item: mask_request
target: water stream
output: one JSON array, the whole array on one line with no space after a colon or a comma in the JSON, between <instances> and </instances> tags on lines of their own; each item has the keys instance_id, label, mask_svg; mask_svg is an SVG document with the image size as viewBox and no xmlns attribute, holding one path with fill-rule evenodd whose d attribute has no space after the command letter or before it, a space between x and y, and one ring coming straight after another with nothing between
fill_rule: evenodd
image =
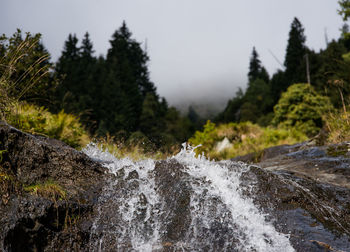
<instances>
[{"instance_id":1,"label":"water stream","mask_svg":"<svg viewBox=\"0 0 350 252\"><path fill-rule=\"evenodd\" d=\"M116 177L107 183L98 202L97 216L94 221L90 236L91 248L98 251L264 251L295 251L290 243L288 235L277 232L268 217L255 206L252 199L245 196L241 183L241 175L250 168L246 164L229 161L219 162L210 161L202 157L196 157L192 148L184 145L183 149L175 156L161 163L151 160L146 160L135 162L129 159L117 159L108 152L104 152L91 144L83 151L92 158L101 162ZM255 185L251 184L245 184L244 191Z\"/></svg>"}]
</instances>

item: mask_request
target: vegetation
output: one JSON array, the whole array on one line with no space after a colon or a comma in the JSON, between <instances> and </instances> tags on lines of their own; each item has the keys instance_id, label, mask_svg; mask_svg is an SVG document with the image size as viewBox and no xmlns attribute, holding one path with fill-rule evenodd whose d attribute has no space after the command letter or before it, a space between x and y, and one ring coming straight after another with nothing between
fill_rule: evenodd
<instances>
[{"instance_id":1,"label":"vegetation","mask_svg":"<svg viewBox=\"0 0 350 252\"><path fill-rule=\"evenodd\" d=\"M53 202L57 202L59 200L65 200L66 198L66 191L59 185L53 181L50 180L45 182L27 186L24 187L24 190L34 195L40 196L52 200Z\"/></svg>"},{"instance_id":2,"label":"vegetation","mask_svg":"<svg viewBox=\"0 0 350 252\"><path fill-rule=\"evenodd\" d=\"M61 56L55 66L49 61L50 57L40 40L41 34L32 35L27 33L24 39L19 29L10 39L3 35L0 40L0 115L2 120L6 120L15 127L31 133L43 135L61 140L74 147L79 148L87 144L91 138L102 139L109 135L129 148L131 142L140 136L147 139L150 144L145 150L137 143L137 150L142 149L142 153L148 153L147 148L156 151L168 152L188 139L193 132L193 124L188 118L180 116L179 112L173 108L169 108L165 99L159 97L153 84L149 79L149 75L147 67L148 56L141 48L140 43L132 39L132 35L124 22L121 28L114 33L111 42L111 46L106 58L94 58L93 53L93 46L88 33L85 34L82 45L78 48L78 40L75 35L69 35Z\"/></svg>"},{"instance_id":3,"label":"vegetation","mask_svg":"<svg viewBox=\"0 0 350 252\"><path fill-rule=\"evenodd\" d=\"M323 115L332 111L332 106L328 97L319 95L310 84L295 84L290 86L287 91L283 93L278 103L274 108L274 117L272 122L280 127L289 128L295 128L301 132L309 136L313 136L317 134L323 126L324 122L322 119Z\"/></svg>"},{"instance_id":4,"label":"vegetation","mask_svg":"<svg viewBox=\"0 0 350 252\"><path fill-rule=\"evenodd\" d=\"M2 111L6 111L7 107L5 105L10 105L12 102L24 100L29 101L32 103L41 104L47 103L51 87L52 82L50 78L49 72L52 68L52 64L49 62L50 58L49 54L40 41L42 35L38 34L33 36L29 33L25 33L25 38L23 38L21 30L18 29L16 33L14 33L12 37L8 38L4 35L0 37L0 87L1 91L0 96Z\"/></svg>"},{"instance_id":5,"label":"vegetation","mask_svg":"<svg viewBox=\"0 0 350 252\"><path fill-rule=\"evenodd\" d=\"M35 105L24 103L16 103L11 109L11 113L8 114L6 118L7 122L13 126L28 133L42 135L60 140L75 148L83 147L90 142L90 138L86 133L78 118L70 114L66 114L63 110L57 114L53 114L43 107L39 107Z\"/></svg>"},{"instance_id":6,"label":"vegetation","mask_svg":"<svg viewBox=\"0 0 350 252\"><path fill-rule=\"evenodd\" d=\"M57 87L54 102L50 109L56 113L64 109L67 113L79 114L82 122L87 126L90 134L100 137L104 137L108 134L113 136L118 141L126 141L136 133L143 133L158 150L167 145L169 147L184 142L193 132L190 121L180 116L179 112L173 108L169 108L166 100L157 94L155 86L150 80L147 64L149 60L147 53L141 48L141 44L132 38L132 34L124 21L122 25L112 36L106 57L94 58L93 53L93 45L87 32L79 47L78 40L75 35L69 35L64 47L62 54L55 67L55 76L62 80Z\"/></svg>"},{"instance_id":7,"label":"vegetation","mask_svg":"<svg viewBox=\"0 0 350 252\"><path fill-rule=\"evenodd\" d=\"M288 144L293 144L307 140L307 136L294 128L284 129L277 129L269 127L264 128L250 122L236 123L222 124L217 126L209 120L202 131L197 131L189 141L192 145L196 146L201 144L201 146L196 149L196 153L200 154L204 153L208 158L217 159L228 159L240 155L245 155L254 152L257 158L263 149L277 145ZM225 148L220 148L219 143L225 139L229 140Z\"/></svg>"},{"instance_id":8,"label":"vegetation","mask_svg":"<svg viewBox=\"0 0 350 252\"><path fill-rule=\"evenodd\" d=\"M348 111L350 108L348 105L345 110L340 109L340 110L324 115L324 119L326 127L325 127L328 132L328 142L330 143L334 143L349 142L350 140L350 115Z\"/></svg>"},{"instance_id":9,"label":"vegetation","mask_svg":"<svg viewBox=\"0 0 350 252\"><path fill-rule=\"evenodd\" d=\"M350 35L348 26L344 24L340 39L327 42L326 49L315 52L307 47L304 28L299 19L295 18L291 23L285 57L280 69L270 77L258 56L257 49L253 47L249 65L247 90L239 89L236 94L228 103L224 111L215 118L216 124L209 122L200 130L204 123L193 108L189 108L188 116L183 116L174 108L168 106L167 101L158 94L154 83L150 80L148 68L149 58L141 43L135 40L125 22L113 33L106 56L95 57L92 40L87 32L80 43L75 35L69 34L60 57L55 64L50 61L50 56L41 42L41 34L22 34L19 29L12 37L0 36L0 118L25 131L58 139L76 148L86 145L93 138L103 148L108 149L119 157L127 155L137 159L147 156L161 158L178 150L181 143L187 141L195 145L202 144L198 150L213 158L229 158L252 151L258 153L264 148L274 145L301 141L318 134L321 128L328 133L328 142L350 141L349 110L350 86ZM350 5L348 0L341 0L339 14L343 17L344 21L348 20ZM230 147L219 151L217 145L224 140Z\"/></svg>"},{"instance_id":10,"label":"vegetation","mask_svg":"<svg viewBox=\"0 0 350 252\"><path fill-rule=\"evenodd\" d=\"M257 123L261 126L266 126L274 124L280 124L279 120L285 120L276 115L276 107L279 102L282 95L291 86L296 83L308 83L307 70L309 70L309 75L311 80L310 89L314 96L316 91L317 96L308 106L318 106L317 99L321 98L320 103L329 103L324 99L330 99L331 105L338 109L342 106L339 89L341 89L341 94L345 101L350 94L350 76L349 74L350 64L347 56L350 51L350 38L345 28L341 38L337 41L333 41L329 42L326 49L317 53L309 49L305 44L306 40L304 33L304 28L299 20L296 17L291 24L284 63L283 70L278 70L269 80L264 73L264 68L260 60L257 51L253 48L248 75L248 85L246 91L239 90L234 98L230 100L223 112L219 114L215 121L219 123L252 121L250 122ZM317 134L319 129L323 124L319 116L314 116L309 114L304 116L311 118L309 122L310 130L304 128L303 132L308 134L309 136ZM303 113L300 109L307 109L304 105L296 106L291 99L288 104L298 111L300 117ZM287 122L293 127L296 123L295 119ZM326 109L315 113L324 115ZM305 119L302 119L303 123L305 127ZM312 110L320 110L316 107ZM298 92L295 86L294 91ZM296 112L293 116L298 116Z\"/></svg>"}]
</instances>

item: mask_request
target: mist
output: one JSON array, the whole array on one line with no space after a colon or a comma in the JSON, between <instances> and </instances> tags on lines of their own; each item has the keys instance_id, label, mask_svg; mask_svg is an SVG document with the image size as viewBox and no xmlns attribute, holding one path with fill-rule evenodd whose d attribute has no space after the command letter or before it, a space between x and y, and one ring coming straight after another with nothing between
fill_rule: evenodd
<instances>
[{"instance_id":1,"label":"mist","mask_svg":"<svg viewBox=\"0 0 350 252\"><path fill-rule=\"evenodd\" d=\"M98 3L94 1L78 0L72 2L67 0L53 1L35 0L31 1L21 0L4 0L0 12L0 32L10 36L18 28L33 33L42 32L44 44L51 54L53 62L57 60L63 48L64 43L69 33L75 33L80 40L86 31L90 33L96 56L106 54L112 34L125 20L135 39L140 42L150 57L149 67L151 79L155 84L160 95L165 97L170 105L181 107L194 103L207 103L214 108L222 108L235 93L238 87L246 88L249 59L253 46L257 49L262 63L271 75L280 67L278 61L283 62L291 22L296 15L304 26L307 39L306 43L309 48L317 50L326 47L325 36L329 41L339 37L342 20L337 13L338 1L318 0L304 1L300 0L286 1L271 0L265 1L234 1L224 0L217 2L206 0L192 0L167 1L161 0L147 1L105 1Z\"/></svg>"}]
</instances>

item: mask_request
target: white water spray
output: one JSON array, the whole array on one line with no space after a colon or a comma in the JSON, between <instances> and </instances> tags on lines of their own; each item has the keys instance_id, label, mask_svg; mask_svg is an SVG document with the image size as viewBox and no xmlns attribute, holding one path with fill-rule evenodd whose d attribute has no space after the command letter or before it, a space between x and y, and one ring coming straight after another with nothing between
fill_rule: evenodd
<instances>
[{"instance_id":1,"label":"white water spray","mask_svg":"<svg viewBox=\"0 0 350 252\"><path fill-rule=\"evenodd\" d=\"M190 211L190 222L186 231L178 241L167 241L167 218L172 209L168 209L167 205L159 191L155 176L156 163L152 160L147 160L135 162L129 159L117 159L107 152L103 152L94 145L90 145L83 151L93 159L101 161L117 178L106 185L98 203L98 212L91 233L91 246L97 250L104 251L112 248L117 251L161 251L167 246L171 246L174 250L195 251L214 251L219 249L223 251L294 251L289 241L289 237L276 231L272 224L266 221L266 215L260 212L251 199L244 196L240 184L240 176L250 168L243 163L237 163L229 161L219 162L210 161L202 157L196 157L192 148L186 146L175 156L167 161L177 161L183 169L183 173L187 176L180 179L186 182L191 191L189 207Z\"/></svg>"}]
</instances>

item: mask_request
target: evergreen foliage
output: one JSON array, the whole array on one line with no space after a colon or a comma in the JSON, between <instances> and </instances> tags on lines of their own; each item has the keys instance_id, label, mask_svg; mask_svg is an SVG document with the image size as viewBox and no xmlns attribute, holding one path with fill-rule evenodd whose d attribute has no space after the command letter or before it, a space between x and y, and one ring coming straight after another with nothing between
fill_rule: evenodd
<instances>
[{"instance_id":1,"label":"evergreen foliage","mask_svg":"<svg viewBox=\"0 0 350 252\"><path fill-rule=\"evenodd\" d=\"M285 73L288 86L293 83L305 82L306 78L305 71L300 70L300 65L301 65L306 53L306 48L305 44L306 38L304 34L304 29L302 25L298 19L295 17L291 25L291 29L289 33L289 37L287 46L285 59L284 64L286 68Z\"/></svg>"},{"instance_id":2,"label":"evergreen foliage","mask_svg":"<svg viewBox=\"0 0 350 252\"><path fill-rule=\"evenodd\" d=\"M158 95L154 85L150 80L148 66L149 57L145 51L141 49L141 44L134 39L125 22L123 22L122 26L114 32L110 41L110 46L105 57L94 58L93 45L87 32L79 47L76 35L69 35L60 58L56 65L56 75L63 80L57 88L56 97L57 103L52 109L57 112L63 109L70 113L80 115L81 120L89 129L90 133L100 136L112 135L125 140L134 132L138 132L148 138L158 147L162 146L164 142L170 142L185 141L180 129L173 131L168 122L168 114L175 114L168 107L166 100ZM170 120L177 120L182 124L188 124L177 112L175 117L170 116ZM184 125L183 129L190 130L185 135L191 134L194 130Z\"/></svg>"},{"instance_id":3,"label":"evergreen foliage","mask_svg":"<svg viewBox=\"0 0 350 252\"><path fill-rule=\"evenodd\" d=\"M323 103L325 96L329 98L334 107L338 108L342 107L342 101L339 97L344 97L345 102L350 93L350 55L350 47L347 50L347 42L350 45L350 41L346 36L346 30L338 41L333 40L327 45L326 49L317 53L307 48L305 44L306 40L304 33L304 28L298 19L294 18L290 30L284 63L285 69L279 70L273 74L271 79L264 77L264 68L254 47L250 60L248 76L249 83L245 92L237 93L235 97L230 101L225 109L216 119L217 122L240 122L249 121L264 126L270 125L274 117L274 124L279 124L279 115L276 115L276 108L280 108L281 104L277 106L279 102L282 93L286 91L292 84L306 81L306 64L305 55L308 56L311 85L309 89L305 90L303 85L294 86L293 91L297 87L306 92L313 93L308 99L314 96L316 91L321 103ZM298 123L294 120L284 120L284 125L293 126L299 125L304 127L303 132L313 136L322 125L319 111L316 114L318 115L317 119L311 115L309 110L305 115ZM305 104L294 107L298 110L305 110ZM320 106L315 99L312 99L314 103L306 106ZM310 117L309 126L306 128L306 117ZM289 115L297 116L296 112ZM278 109L278 113L282 112ZM298 95L294 93L291 95Z\"/></svg>"},{"instance_id":4,"label":"evergreen foliage","mask_svg":"<svg viewBox=\"0 0 350 252\"><path fill-rule=\"evenodd\" d=\"M344 21L347 21L350 15L350 0L339 0L338 2L340 6L340 10L338 10L338 12L342 17Z\"/></svg>"},{"instance_id":5,"label":"evergreen foliage","mask_svg":"<svg viewBox=\"0 0 350 252\"><path fill-rule=\"evenodd\" d=\"M248 77L249 83L251 83L257 79L260 79L266 82L269 82L269 76L265 68L261 65L261 60L260 62L259 56L254 46L253 48L252 55L251 55L249 68Z\"/></svg>"},{"instance_id":6,"label":"evergreen foliage","mask_svg":"<svg viewBox=\"0 0 350 252\"><path fill-rule=\"evenodd\" d=\"M302 84L295 84L289 87L287 91L283 93L278 103L274 108L274 114L273 123L281 127L289 128L294 127L308 136L313 136L317 134L324 124L322 119L323 115L333 110L329 98L318 94L310 84L300 83Z\"/></svg>"},{"instance_id":7,"label":"evergreen foliage","mask_svg":"<svg viewBox=\"0 0 350 252\"><path fill-rule=\"evenodd\" d=\"M223 122L241 122L250 121L256 123L258 122L261 115L263 114L267 114L272 111L273 101L270 84L269 76L266 70L262 65L255 47L253 47L252 56L251 54L248 76L249 83L247 89L245 93L240 89L237 91L236 95L233 99L229 101L227 106L225 110L216 118L216 121ZM260 121L265 125L268 122L261 120Z\"/></svg>"}]
</instances>

